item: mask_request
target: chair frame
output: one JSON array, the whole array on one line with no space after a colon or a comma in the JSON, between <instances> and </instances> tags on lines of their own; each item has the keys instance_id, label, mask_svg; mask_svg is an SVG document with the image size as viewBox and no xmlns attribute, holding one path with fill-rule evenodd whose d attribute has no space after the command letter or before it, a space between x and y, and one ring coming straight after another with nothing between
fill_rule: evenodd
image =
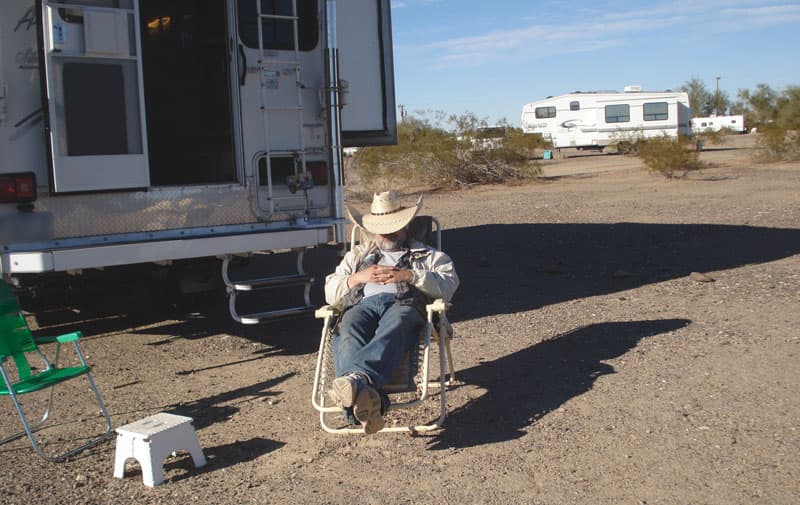
<instances>
[{"instance_id":1,"label":"chair frame","mask_svg":"<svg viewBox=\"0 0 800 505\"><path fill-rule=\"evenodd\" d=\"M394 402L389 405L388 410L409 408L424 402L428 397L429 388L439 388L440 409L439 417L431 423L407 426L391 426L382 428L379 433L394 432L427 432L441 429L447 416L446 397L447 387L455 383L455 372L450 344L451 328L445 312L451 305L442 299L437 299L426 306L426 323L421 333L422 357L417 397L407 402ZM345 409L334 405L327 404L326 388L327 384L326 363L332 353L331 339L340 310L326 304L315 312L315 317L323 320L322 334L318 351L311 400L312 405L319 413L321 427L328 433L345 434L365 433L363 427L333 427L326 421L326 414L337 413L344 415ZM439 376L437 381L430 381L430 348L433 340L438 341L439 369ZM370 235L358 225L354 225L351 231L351 246L356 243L356 233L360 234L360 241L364 241ZM431 217L435 230L437 248L441 249L441 228L438 221ZM438 328L434 317L438 315Z\"/></svg>"},{"instance_id":2,"label":"chair frame","mask_svg":"<svg viewBox=\"0 0 800 505\"><path fill-rule=\"evenodd\" d=\"M50 462L60 462L111 437L112 433L112 423L103 399L97 388L88 364L78 342L82 334L78 331L54 337L33 337L15 299L8 288L2 284L0 294L6 296L2 303L13 303L20 320L20 326L12 332L16 335L0 335L0 339L6 340L16 338L20 341L27 340L22 351L0 356L0 372L5 388L1 396L9 396L23 425L23 430L0 440L1 445L20 438L26 435L37 455ZM99 436L85 443L54 456L46 454L33 434L42 428L50 417L55 385L85 374L105 419L105 431ZM26 394L42 390L49 388L45 410L40 420L32 424L28 421L19 397ZM62 345L72 343L81 366L74 368L74 373L52 379L44 375L68 369L58 367ZM26 356L27 352L37 354L45 367L35 375L30 373L30 365ZM56 348L52 363L42 351L37 344L56 343ZM20 376L18 382L13 381L5 363L9 357L17 364L17 371ZM20 385L21 380L34 380L41 376L41 383L25 391ZM20 370L20 363L27 371Z\"/></svg>"}]
</instances>

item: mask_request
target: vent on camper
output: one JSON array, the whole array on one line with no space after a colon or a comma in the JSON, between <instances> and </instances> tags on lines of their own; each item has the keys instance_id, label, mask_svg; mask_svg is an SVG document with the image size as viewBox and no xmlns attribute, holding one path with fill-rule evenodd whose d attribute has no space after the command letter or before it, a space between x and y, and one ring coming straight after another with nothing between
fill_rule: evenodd
<instances>
[{"instance_id":1,"label":"vent on camper","mask_svg":"<svg viewBox=\"0 0 800 505\"><path fill-rule=\"evenodd\" d=\"M642 90L642 86L640 85L628 85L624 87L624 92L641 92Z\"/></svg>"}]
</instances>

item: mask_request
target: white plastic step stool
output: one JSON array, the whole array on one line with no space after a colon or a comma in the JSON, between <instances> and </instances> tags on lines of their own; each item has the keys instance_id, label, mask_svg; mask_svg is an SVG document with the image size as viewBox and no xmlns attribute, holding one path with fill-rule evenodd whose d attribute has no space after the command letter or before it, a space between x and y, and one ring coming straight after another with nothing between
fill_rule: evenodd
<instances>
[{"instance_id":1,"label":"white plastic step stool","mask_svg":"<svg viewBox=\"0 0 800 505\"><path fill-rule=\"evenodd\" d=\"M182 450L190 453L195 467L203 467L206 461L192 425L192 418L162 412L115 429L117 433L114 473L115 478L124 478L126 460L130 458L136 459L140 465L144 484L153 487L163 482L163 463L168 456Z\"/></svg>"}]
</instances>

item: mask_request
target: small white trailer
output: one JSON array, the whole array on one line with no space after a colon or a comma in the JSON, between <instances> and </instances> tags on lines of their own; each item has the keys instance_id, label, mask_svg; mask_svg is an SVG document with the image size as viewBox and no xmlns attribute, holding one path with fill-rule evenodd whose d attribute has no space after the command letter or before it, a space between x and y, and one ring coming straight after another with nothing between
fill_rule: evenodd
<instances>
[{"instance_id":1,"label":"small white trailer","mask_svg":"<svg viewBox=\"0 0 800 505\"><path fill-rule=\"evenodd\" d=\"M727 116L718 116L700 117L692 118L691 123L693 133L716 132L726 129L738 133L746 133L746 129L743 115L731 115Z\"/></svg>"},{"instance_id":2,"label":"small white trailer","mask_svg":"<svg viewBox=\"0 0 800 505\"><path fill-rule=\"evenodd\" d=\"M608 145L667 134L672 137L679 135L691 135L689 99L687 93L667 91L659 92L642 91L640 86L627 86L624 92L608 91L579 92L569 93L526 104L522 108L521 125L524 133L540 134L547 140L551 140L555 149L570 148L603 150Z\"/></svg>"},{"instance_id":3,"label":"small white trailer","mask_svg":"<svg viewBox=\"0 0 800 505\"><path fill-rule=\"evenodd\" d=\"M390 0L3 0L0 4L0 273L5 280L21 288L51 274L103 270L125 265L216 259L228 288L232 317L245 323L311 309L308 292L312 280L303 272L302 255L307 248L344 242L342 147L396 143ZM234 283L227 275L232 256L286 250L299 252L296 274ZM235 296L241 291L294 284L306 285L304 306L239 316Z\"/></svg>"}]
</instances>

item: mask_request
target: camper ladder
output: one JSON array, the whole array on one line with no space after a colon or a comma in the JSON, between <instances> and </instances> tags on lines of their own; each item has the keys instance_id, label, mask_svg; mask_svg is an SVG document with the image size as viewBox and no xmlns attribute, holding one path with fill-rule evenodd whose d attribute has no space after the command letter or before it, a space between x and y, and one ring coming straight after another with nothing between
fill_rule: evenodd
<instances>
[{"instance_id":1,"label":"camper ladder","mask_svg":"<svg viewBox=\"0 0 800 505\"><path fill-rule=\"evenodd\" d=\"M229 276L229 269L234 255L223 255L222 274L228 296L228 304L231 315L234 320L243 324L257 324L261 321L313 313L317 308L311 304L310 293L314 278L303 270L303 261L306 248L292 250L297 254L296 265L297 273L285 275L278 275L249 279L232 281ZM237 297L243 293L280 288L288 288L298 286L303 286L304 305L300 306L258 312L241 315L237 309ZM261 299L267 299L266 295Z\"/></svg>"},{"instance_id":2,"label":"camper ladder","mask_svg":"<svg viewBox=\"0 0 800 505\"><path fill-rule=\"evenodd\" d=\"M276 154L292 154L298 158L299 167L295 166L295 174L307 174L306 155L303 127L303 115L304 109L302 96L304 87L301 78L299 35L297 0L291 0L292 15L271 14L263 13L261 1L256 1L258 21L258 32L261 106L265 143L264 155L266 159L267 195L268 206L265 210L256 196L258 208L270 214L274 213L276 200L304 198L306 216L309 212L306 186L301 195L275 195L273 188L272 167L272 157ZM268 59L264 47L264 20L271 20L276 23L282 21L291 21L292 25L293 39L292 60ZM270 112L289 111L296 110L298 143L296 148L277 148L273 144L269 124ZM292 106L271 104L268 97L268 91L270 87L268 76L280 76L285 70L288 64L295 75L296 91L296 104ZM257 187L261 185L259 170L259 161L256 157L254 171ZM257 190L256 195L260 194Z\"/></svg>"}]
</instances>

